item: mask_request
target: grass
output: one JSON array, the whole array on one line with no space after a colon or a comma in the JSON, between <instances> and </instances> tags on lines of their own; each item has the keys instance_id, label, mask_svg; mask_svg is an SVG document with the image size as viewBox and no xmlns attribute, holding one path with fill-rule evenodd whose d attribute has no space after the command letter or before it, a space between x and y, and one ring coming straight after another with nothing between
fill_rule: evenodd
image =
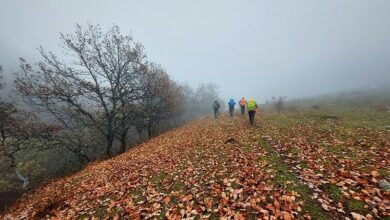
<instances>
[{"instance_id":1,"label":"grass","mask_svg":"<svg viewBox=\"0 0 390 220\"><path fill-rule=\"evenodd\" d=\"M150 180L153 184L158 185L160 185L163 180L169 178L169 175L165 172L164 171L160 172L160 173L156 175L151 177Z\"/></svg>"},{"instance_id":2,"label":"grass","mask_svg":"<svg viewBox=\"0 0 390 220\"><path fill-rule=\"evenodd\" d=\"M350 199L352 200L348 200L347 205L349 206L347 206L350 212L354 212L363 213L367 211L364 207L365 205L364 203L360 201L355 199Z\"/></svg>"},{"instance_id":3,"label":"grass","mask_svg":"<svg viewBox=\"0 0 390 220\"><path fill-rule=\"evenodd\" d=\"M79 216L78 215L77 219L82 220L89 220L90 218L90 216L86 214L83 214Z\"/></svg>"},{"instance_id":4,"label":"grass","mask_svg":"<svg viewBox=\"0 0 390 220\"><path fill-rule=\"evenodd\" d=\"M139 187L137 188L136 188L131 191L129 196L133 199L133 202L137 204L137 203L141 202L146 201L146 197L143 195L143 191L144 189L140 187Z\"/></svg>"},{"instance_id":5,"label":"grass","mask_svg":"<svg viewBox=\"0 0 390 220\"><path fill-rule=\"evenodd\" d=\"M380 176L386 177L390 176L390 169L378 169L378 172Z\"/></svg>"},{"instance_id":6,"label":"grass","mask_svg":"<svg viewBox=\"0 0 390 220\"><path fill-rule=\"evenodd\" d=\"M321 188L323 190L334 200L338 202L342 202L345 198L342 193L342 192L339 187L333 184L323 184Z\"/></svg>"},{"instance_id":7,"label":"grass","mask_svg":"<svg viewBox=\"0 0 390 220\"><path fill-rule=\"evenodd\" d=\"M318 110L308 109L298 112L285 112L281 113L269 112L262 115L263 125L273 126L272 129L265 126L264 133L283 143L289 143L294 142L294 137L302 137L310 138L310 142L316 147L322 147L325 154L356 163L356 170L366 174L370 174L371 170L375 169L377 162L373 160L369 148L373 146L379 149L384 145L377 145L378 141L381 141L386 133L386 126L390 125L390 115L389 111L380 111L373 108L354 108L343 106L333 106ZM275 170L275 184L297 192L302 196L305 203L303 210L308 212L317 220L316 213L326 218L329 213L324 213L321 209L317 202L307 196L312 194L311 189L301 184L294 174L289 172L289 168L277 154L274 149L261 139L258 144L264 147L269 151L268 160L272 163ZM367 204L362 201L350 198L346 198L343 194L341 188L333 184L324 184L320 187L336 204L339 202L343 204L347 213L354 212L364 215L371 212L367 209L363 207ZM306 154L292 144L283 155L293 155L295 162L299 161L299 153ZM324 167L332 167L336 170L340 165L332 160L321 160L318 158L317 162ZM389 176L389 169L383 168L376 169L381 177ZM290 181L296 183L285 186L284 181ZM299 167L304 167L303 162L299 162ZM300 129L301 133L293 132L296 129ZM349 186L349 189L357 191L353 187ZM329 214L333 217L333 212Z\"/></svg>"},{"instance_id":8,"label":"grass","mask_svg":"<svg viewBox=\"0 0 390 220\"><path fill-rule=\"evenodd\" d=\"M300 151L298 147L289 147L287 151L287 153L291 153L293 156L297 156L299 152Z\"/></svg>"},{"instance_id":9,"label":"grass","mask_svg":"<svg viewBox=\"0 0 390 220\"><path fill-rule=\"evenodd\" d=\"M208 144L211 137L205 141L197 141L189 151L181 152L179 162L174 168L161 166L157 172L154 170L149 173L149 180L147 184L160 193L178 192L170 195L171 200L166 204L162 204L157 217L163 219L167 210L172 204L176 206L180 203L180 198L191 188L191 184L174 180L174 176L187 177L193 176L197 180L215 180L216 185L220 184L224 178L231 178L234 174L234 168L241 164L231 162L235 155L231 153L239 151L239 155L250 158L248 161L260 164L260 169L268 170L264 180L274 191L293 192L298 193L297 202L302 209L299 215L309 214L313 219L325 219L341 217L336 213L329 212L321 207L321 203L312 197L315 192L298 175L305 175L300 172L306 169L322 174L324 178L333 177L320 169L333 168L326 170L332 172L340 166L336 159L343 159L350 163L357 163L352 169L359 169L364 174L369 174L375 167L376 161L369 160L370 155L366 149L367 145L354 145L355 140L366 139L372 143L376 143L375 134L359 128L366 126L371 129L383 131L383 125L389 123L389 119L382 117L389 113L377 112L364 113L360 115L354 110L341 111L337 110L321 110L289 113L266 113L259 116L261 125L260 129L275 141L275 147L269 144L260 136L256 127L252 130L255 135L248 135L248 140L242 141L238 138L227 145L222 144L227 137L235 136L228 133L223 133L224 129L232 129L237 123L233 119L226 124L221 120L212 121L216 124L215 131L221 131L222 135L220 148ZM329 183L319 186L324 194L332 199L330 202L333 206L339 202L343 204L347 215L353 212L366 214L370 211L364 208L365 203L355 199L350 199L344 196L341 188L334 184ZM135 203L147 201L145 196L146 186L138 186L127 195ZM100 218L105 218L111 215L104 204L96 204L94 216ZM248 208L246 218L255 219L256 210ZM377 169L381 177L388 177L389 169ZM77 184L88 176L79 176L73 179L72 184ZM209 182L205 181L199 184L203 191L209 186ZM238 189L242 186L233 181L229 187ZM219 201L217 197L213 197L213 207L217 206ZM346 184L347 188L357 192L360 190ZM244 190L243 194L244 202L249 195ZM212 214L209 219L218 219L217 214ZM249 142L258 140L258 144L254 146ZM196 172L188 171L189 167L194 167ZM212 172L220 169L228 172ZM205 163L212 160L219 163ZM265 202L261 202L259 206L265 206ZM294 170L292 166L300 166ZM377 145L377 149L383 147ZM319 169L317 165L323 165ZM271 202L269 196L267 202Z\"/></svg>"},{"instance_id":10,"label":"grass","mask_svg":"<svg viewBox=\"0 0 390 220\"><path fill-rule=\"evenodd\" d=\"M170 178L170 177L164 170L156 175L151 177L150 180L151 183L156 186L159 191L164 192L168 192L166 186L163 184L166 179Z\"/></svg>"},{"instance_id":11,"label":"grass","mask_svg":"<svg viewBox=\"0 0 390 220\"><path fill-rule=\"evenodd\" d=\"M103 219L107 214L107 206L102 206L98 207L95 211L95 216L99 218L99 219Z\"/></svg>"},{"instance_id":12,"label":"grass","mask_svg":"<svg viewBox=\"0 0 390 220\"><path fill-rule=\"evenodd\" d=\"M341 146L324 145L323 145L322 145L325 150L332 153L337 155L341 155L343 154L343 150Z\"/></svg>"},{"instance_id":13,"label":"grass","mask_svg":"<svg viewBox=\"0 0 390 220\"><path fill-rule=\"evenodd\" d=\"M264 148L268 152L267 159L268 163L272 165L275 170L274 176L275 174L274 184L280 187L286 188L289 192L296 191L300 196L300 198L303 202L303 211L307 213L314 219L329 219L330 215L323 210L317 201L316 201L309 196L313 194L311 189L306 185L302 183L294 173L289 168L282 160L278 155L276 151L268 144L266 142L263 138L259 138L259 145ZM289 182L292 184L285 184Z\"/></svg>"},{"instance_id":14,"label":"grass","mask_svg":"<svg viewBox=\"0 0 390 220\"><path fill-rule=\"evenodd\" d=\"M251 149L249 145L244 145L242 149L243 151L243 152L247 153L250 152Z\"/></svg>"}]
</instances>

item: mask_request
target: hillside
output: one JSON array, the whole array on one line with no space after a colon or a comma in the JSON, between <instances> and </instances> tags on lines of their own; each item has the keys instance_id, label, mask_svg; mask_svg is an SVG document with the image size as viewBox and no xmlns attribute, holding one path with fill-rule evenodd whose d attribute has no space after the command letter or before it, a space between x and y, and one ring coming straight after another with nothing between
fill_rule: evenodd
<instances>
[{"instance_id":1,"label":"hillside","mask_svg":"<svg viewBox=\"0 0 390 220\"><path fill-rule=\"evenodd\" d=\"M270 218L289 219L293 218L334 219L345 217L360 219L371 219L388 216L390 212L389 173L389 145L388 132L385 127L389 121L388 113L359 114L356 118L353 114L335 116L320 112L309 113L265 113L258 117L256 126L250 127L245 118L236 117L232 119L226 116L216 120L205 118L163 134L114 158L90 165L77 174L54 181L25 196L4 215L5 219L22 218L74 218L81 219L100 218L125 219L156 218L179 219L184 218L197 219L225 217L237 219Z\"/></svg>"}]
</instances>

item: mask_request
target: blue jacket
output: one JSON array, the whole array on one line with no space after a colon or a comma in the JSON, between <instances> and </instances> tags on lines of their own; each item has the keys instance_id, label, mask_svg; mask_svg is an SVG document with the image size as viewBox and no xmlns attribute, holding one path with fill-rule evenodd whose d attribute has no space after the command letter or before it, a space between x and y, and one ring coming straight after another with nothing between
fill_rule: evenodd
<instances>
[{"instance_id":1,"label":"blue jacket","mask_svg":"<svg viewBox=\"0 0 390 220\"><path fill-rule=\"evenodd\" d=\"M234 100L232 99L231 98L228 104L230 106L234 106L236 104Z\"/></svg>"}]
</instances>

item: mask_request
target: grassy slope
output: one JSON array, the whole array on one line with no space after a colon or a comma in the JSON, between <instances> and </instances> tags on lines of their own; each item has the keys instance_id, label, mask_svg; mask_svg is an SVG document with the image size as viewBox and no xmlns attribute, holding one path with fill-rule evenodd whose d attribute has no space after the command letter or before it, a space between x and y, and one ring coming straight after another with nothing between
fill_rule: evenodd
<instances>
[{"instance_id":1,"label":"grassy slope","mask_svg":"<svg viewBox=\"0 0 390 220\"><path fill-rule=\"evenodd\" d=\"M388 214L389 194L378 188L379 180L389 178L388 143L383 125L389 123L388 115L365 116L361 114L349 113L345 115L332 113L337 118L328 119L329 112L279 114L265 113L258 121L255 127L248 126L246 119L225 117L217 120L207 118L166 133L117 157L100 163L92 164L77 174L55 181L25 197L8 212L8 217L22 216L33 217L87 218L94 217L102 218L117 217L143 218L150 217L177 219L185 217L206 218L213 218L233 216L238 219L274 216L284 219L311 217L318 219L337 218L359 214L377 217ZM362 117L362 124L356 123L356 117Z\"/></svg>"},{"instance_id":2,"label":"grassy slope","mask_svg":"<svg viewBox=\"0 0 390 220\"><path fill-rule=\"evenodd\" d=\"M294 169L295 173L315 191L314 196L325 209L342 214L352 214L358 218L360 214L369 218L379 218L389 215L389 192L379 188L379 182L385 180L390 181L389 156L390 151L388 133L386 126L390 124L390 115L388 111L376 111L371 109L343 108L337 106L317 111L309 111L297 113L267 114L261 122L264 132L269 140L273 145L273 149L278 152L280 158L283 158L287 165Z\"/></svg>"}]
</instances>

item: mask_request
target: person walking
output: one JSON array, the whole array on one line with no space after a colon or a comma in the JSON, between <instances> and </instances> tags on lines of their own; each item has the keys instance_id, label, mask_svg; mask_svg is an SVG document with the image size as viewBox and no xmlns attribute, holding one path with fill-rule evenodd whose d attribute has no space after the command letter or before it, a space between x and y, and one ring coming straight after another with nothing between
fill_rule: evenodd
<instances>
[{"instance_id":1,"label":"person walking","mask_svg":"<svg viewBox=\"0 0 390 220\"><path fill-rule=\"evenodd\" d=\"M241 115L244 116L245 112L245 108L247 104L247 102L244 97L240 100L239 104L241 109Z\"/></svg>"},{"instance_id":2,"label":"person walking","mask_svg":"<svg viewBox=\"0 0 390 220\"><path fill-rule=\"evenodd\" d=\"M233 117L234 109L235 104L236 104L233 98L231 98L228 103L229 107L229 112L231 117Z\"/></svg>"},{"instance_id":3,"label":"person walking","mask_svg":"<svg viewBox=\"0 0 390 220\"><path fill-rule=\"evenodd\" d=\"M258 107L256 102L252 99L251 98L247 104L247 107L250 123L252 125L254 124L254 120L255 114L257 110Z\"/></svg>"},{"instance_id":4,"label":"person walking","mask_svg":"<svg viewBox=\"0 0 390 220\"><path fill-rule=\"evenodd\" d=\"M219 102L216 100L215 100L213 104L214 114L215 119L217 119L218 115L218 113L220 106Z\"/></svg>"}]
</instances>

